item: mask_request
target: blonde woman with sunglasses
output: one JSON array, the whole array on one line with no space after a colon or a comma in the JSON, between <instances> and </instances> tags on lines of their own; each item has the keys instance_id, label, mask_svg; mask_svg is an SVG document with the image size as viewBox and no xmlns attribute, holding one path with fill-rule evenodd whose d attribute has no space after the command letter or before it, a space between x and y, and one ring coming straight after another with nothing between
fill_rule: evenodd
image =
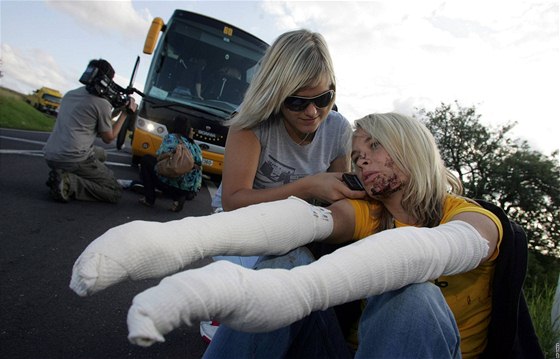
<instances>
[{"instance_id":1,"label":"blonde woman with sunglasses","mask_svg":"<svg viewBox=\"0 0 560 359\"><path fill-rule=\"evenodd\" d=\"M351 133L350 123L339 113L332 110L336 96L336 83L332 61L324 38L319 34L304 30L297 30L282 34L267 51L236 115L231 120L226 144L222 182L212 202L215 212L232 210L258 203L284 199L292 195L318 205L328 204L343 198L359 198L364 196L364 192L351 190L341 182L342 173L350 170L349 146ZM221 256L213 259L230 261L251 268L259 257L228 257ZM209 343L217 328L217 322L201 322L202 338ZM323 245L315 245L312 252L317 256L333 250Z\"/></svg>"},{"instance_id":2,"label":"blonde woman with sunglasses","mask_svg":"<svg viewBox=\"0 0 560 359\"><path fill-rule=\"evenodd\" d=\"M231 121L225 152L225 161L222 180L222 208L227 211L253 204L287 198L290 194L315 203L331 203L340 199L362 197L364 193L349 190L341 181L341 173L350 170L349 148L351 129L350 123L340 114L332 110L336 96L336 83L332 61L324 38L318 34L303 29L282 34L269 49L262 60L260 68L252 82L237 113Z\"/></svg>"}]
</instances>

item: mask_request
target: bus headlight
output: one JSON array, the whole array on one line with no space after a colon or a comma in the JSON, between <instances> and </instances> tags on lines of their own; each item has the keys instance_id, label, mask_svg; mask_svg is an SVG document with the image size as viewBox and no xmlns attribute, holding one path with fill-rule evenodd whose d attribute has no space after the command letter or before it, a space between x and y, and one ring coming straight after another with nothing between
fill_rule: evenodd
<instances>
[{"instance_id":1,"label":"bus headlight","mask_svg":"<svg viewBox=\"0 0 560 359\"><path fill-rule=\"evenodd\" d=\"M136 122L136 128L137 128L163 138L164 136L168 134L167 128L164 125L139 117Z\"/></svg>"}]
</instances>

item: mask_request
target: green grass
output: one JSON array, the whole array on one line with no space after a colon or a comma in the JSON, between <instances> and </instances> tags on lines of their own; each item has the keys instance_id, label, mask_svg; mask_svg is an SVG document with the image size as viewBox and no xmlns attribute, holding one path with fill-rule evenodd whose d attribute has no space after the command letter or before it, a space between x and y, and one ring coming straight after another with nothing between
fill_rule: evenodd
<instances>
[{"instance_id":1,"label":"green grass","mask_svg":"<svg viewBox=\"0 0 560 359\"><path fill-rule=\"evenodd\" d=\"M554 331L552 323L551 313L556 287L546 282L538 283L534 282L529 286L525 287L525 293L533 323L541 346L545 354L545 358L556 358L556 344L560 339L560 331Z\"/></svg>"},{"instance_id":2,"label":"green grass","mask_svg":"<svg viewBox=\"0 0 560 359\"><path fill-rule=\"evenodd\" d=\"M39 111L26 102L23 94L1 87L0 88L0 127L5 128L22 129L27 130L44 131L51 132L55 122L55 117L47 115Z\"/></svg>"}]
</instances>

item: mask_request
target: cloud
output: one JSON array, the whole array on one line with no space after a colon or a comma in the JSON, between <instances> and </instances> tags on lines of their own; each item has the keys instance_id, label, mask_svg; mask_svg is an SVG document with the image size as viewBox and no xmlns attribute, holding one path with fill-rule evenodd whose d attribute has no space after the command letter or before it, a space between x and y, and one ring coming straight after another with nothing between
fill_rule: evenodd
<instances>
[{"instance_id":1,"label":"cloud","mask_svg":"<svg viewBox=\"0 0 560 359\"><path fill-rule=\"evenodd\" d=\"M540 143L553 143L546 148L559 148L552 134L559 131L559 117L552 118L560 89L559 8L555 1L486 0L454 1L430 0L354 1L277 1L251 2L254 10L242 26L270 42L283 32L299 28L320 32L326 39L335 65L338 89L337 106L350 121L373 112L401 111L406 113L415 108L432 109L442 103L451 103L456 100L463 106L475 106L485 121L496 124L517 120L522 137L541 138ZM115 79L119 84L126 85L133 58L129 55L118 56L122 53L138 54L153 15L144 6L161 9L160 3L125 0L117 1L65 1L45 0L49 9L65 15L61 21L69 21L80 26L72 35L80 42L64 41L51 49L50 54L34 49L23 49L15 36L11 43L2 42L2 83L8 87L27 91L50 83L64 91L75 86L84 65L90 58L110 58L117 71L126 74ZM212 2L192 2L193 7L209 7L217 18L241 19L233 9L226 15L219 15L225 8ZM98 34L103 34L103 46L94 47ZM152 59L142 55L141 71ZM63 55L75 51L77 47L81 49L70 58Z\"/></svg>"},{"instance_id":2,"label":"cloud","mask_svg":"<svg viewBox=\"0 0 560 359\"><path fill-rule=\"evenodd\" d=\"M45 3L50 9L64 14L87 33L106 34L107 38L118 39L124 44L119 46L134 46L138 43L142 43L152 17L146 8L134 9L130 0L124 1L60 1L46 0ZM13 44L2 42L2 68L3 74L2 85L21 92L26 93L41 86L48 86L65 92L77 86L77 79L81 74L82 68L68 68L69 63L60 58L63 52L54 53L34 48L25 48L19 47L17 42ZM85 57L83 67L92 58L103 57L103 53L98 49L86 49L89 51L81 51L78 56ZM117 74L114 80L121 84L127 84L129 79ZM54 54L58 55L59 59L55 59Z\"/></svg>"},{"instance_id":3,"label":"cloud","mask_svg":"<svg viewBox=\"0 0 560 359\"><path fill-rule=\"evenodd\" d=\"M153 18L150 13L146 8L136 11L133 6L131 0L88 1L68 1L46 0L47 5L53 9L67 14L74 18L78 25L88 31L92 30L101 32L113 36L120 37L124 40L143 38L150 23Z\"/></svg>"},{"instance_id":4,"label":"cloud","mask_svg":"<svg viewBox=\"0 0 560 359\"><path fill-rule=\"evenodd\" d=\"M524 117L533 115L534 119L523 130L532 130L537 135L526 132L517 132L532 138L545 136L540 129L547 128L549 116L544 110L554 101L553 97L559 93L560 67L554 64L560 63L558 44L559 36L557 3L548 1L491 1L473 0L468 2L431 0L425 1L394 1L388 2L329 2L273 1L263 4L263 8L277 19L277 26L283 31L298 28L307 28L321 33L326 38L335 66L338 85L337 103L342 113L352 121L372 112L400 111L408 114L416 108L433 109L442 103L451 103L457 100L463 107L474 106L489 124L503 124L508 121L527 122Z\"/></svg>"},{"instance_id":5,"label":"cloud","mask_svg":"<svg viewBox=\"0 0 560 359\"><path fill-rule=\"evenodd\" d=\"M61 69L51 54L38 49L26 50L18 49L3 43L2 46L3 86L26 93L31 89L36 89L39 82L45 86L60 89L65 89L69 85L63 69Z\"/></svg>"}]
</instances>

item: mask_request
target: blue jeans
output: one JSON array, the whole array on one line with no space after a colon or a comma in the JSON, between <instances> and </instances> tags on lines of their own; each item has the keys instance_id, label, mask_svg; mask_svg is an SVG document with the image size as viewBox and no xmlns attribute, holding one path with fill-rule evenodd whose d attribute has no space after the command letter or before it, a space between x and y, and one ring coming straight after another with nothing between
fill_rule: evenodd
<instances>
[{"instance_id":1,"label":"blue jeans","mask_svg":"<svg viewBox=\"0 0 560 359\"><path fill-rule=\"evenodd\" d=\"M225 260L239 265L246 268L253 268L259 258L258 256L215 256L211 258L215 261L224 260Z\"/></svg>"},{"instance_id":2,"label":"blue jeans","mask_svg":"<svg viewBox=\"0 0 560 359\"><path fill-rule=\"evenodd\" d=\"M459 333L452 313L438 288L429 282L409 285L398 290L367 298L367 303L359 323L359 347L355 353L349 348L332 308L325 311L318 311L286 327L267 333L244 333L221 325L202 358L354 358L461 358ZM309 251L302 247L280 257L262 257L255 268L281 268L288 269L300 265L308 264L314 260Z\"/></svg>"}]
</instances>

